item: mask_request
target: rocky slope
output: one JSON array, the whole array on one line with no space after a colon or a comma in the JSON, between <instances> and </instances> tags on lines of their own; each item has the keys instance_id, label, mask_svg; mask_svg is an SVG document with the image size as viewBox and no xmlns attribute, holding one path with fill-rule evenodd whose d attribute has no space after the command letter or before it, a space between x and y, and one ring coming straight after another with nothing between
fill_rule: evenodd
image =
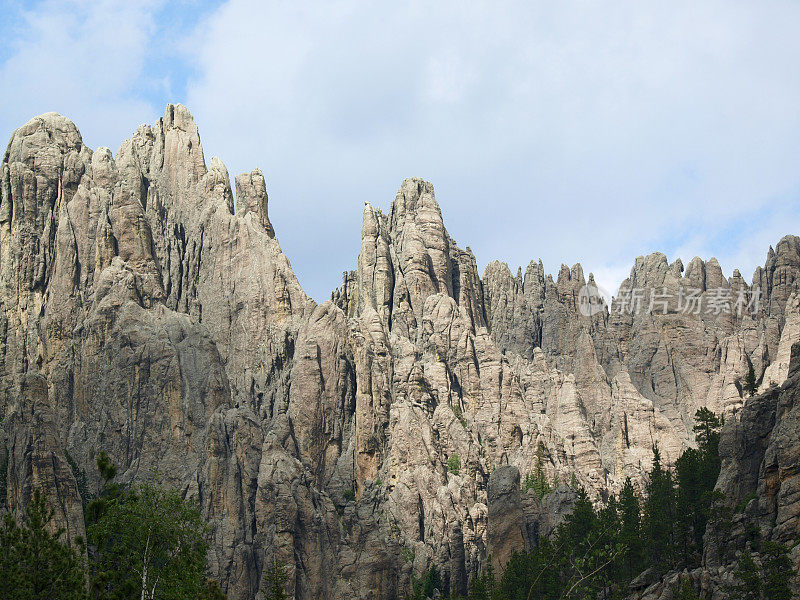
<instances>
[{"instance_id":1,"label":"rocky slope","mask_svg":"<svg viewBox=\"0 0 800 600\"><path fill-rule=\"evenodd\" d=\"M83 535L82 504L100 485L92 462L101 449L110 454L125 481L157 478L198 500L213 530L209 568L233 599L255 598L263 565L274 555L288 566L296 598L393 598L407 589L411 574L437 563L450 590L461 592L483 564L496 533L486 530L496 508L486 502L505 464L526 475L542 456L547 475L576 479L599 497L618 488L626 476L641 478L657 441L667 462L674 461L688 442L693 413L702 405L737 419L744 403L740 386L751 363L766 387L789 377L792 344L800 339L800 237L786 236L769 255L749 286L737 271L726 279L716 260L669 264L661 253L637 259L623 288L645 291L585 310L587 280L580 265L562 266L555 280L533 261L522 275L495 261L479 276L473 252L459 248L446 231L432 185L419 179L404 180L388 213L366 204L357 270L346 274L330 301L318 305L303 292L269 222L266 185L261 171L236 176L236 208L228 173L216 157L207 167L196 125L185 106L171 105L154 126L142 125L116 152L86 148L74 123L52 112L35 118L13 133L0 169L0 459L2 508L21 512L36 485L45 488L72 536ZM721 293L741 298L756 311L715 310ZM695 290L697 313L680 305L683 290ZM654 310L627 310L636 297L646 307L669 297ZM786 490L786 502L795 507L798 495Z\"/></svg>"},{"instance_id":2,"label":"rocky slope","mask_svg":"<svg viewBox=\"0 0 800 600\"><path fill-rule=\"evenodd\" d=\"M740 413L723 426L720 444L722 467L715 489L723 494L716 507L720 517L712 521L704 539L704 553L701 566L691 571L669 573L653 582L645 574L634 583L630 600L671 600L681 580L688 580L697 592L713 600L724 600L730 596L727 587L738 583L734 574L740 554L745 549L751 552L757 565L762 565L762 542L767 541L778 542L790 550L789 556L794 565L792 584L796 594L800 588L800 455L800 342L790 348L786 378L781 386L771 386L760 395L748 399Z\"/></svg>"}]
</instances>

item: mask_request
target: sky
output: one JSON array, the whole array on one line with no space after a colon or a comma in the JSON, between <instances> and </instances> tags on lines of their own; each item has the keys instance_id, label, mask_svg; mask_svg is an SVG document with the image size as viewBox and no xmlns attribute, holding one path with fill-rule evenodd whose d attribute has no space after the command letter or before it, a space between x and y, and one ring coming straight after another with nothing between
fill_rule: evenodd
<instances>
[{"instance_id":1,"label":"sky","mask_svg":"<svg viewBox=\"0 0 800 600\"><path fill-rule=\"evenodd\" d=\"M387 211L403 178L417 176L433 182L448 231L461 247L471 246L481 268L497 258L513 268L541 258L548 273L578 262L606 289L615 290L638 256L660 250L669 260L717 257L728 276L737 267L747 279L784 234L800 234L800 1L601 0L457 2L262 1L0 1L0 138L9 139L13 130L37 114L54 110L74 120L88 146L117 148L142 123L155 123L169 102L188 105L198 124L207 162L218 155L232 175L261 167L267 180L270 216L279 240L306 292L321 302L341 283L341 272L356 268L364 201Z\"/></svg>"}]
</instances>

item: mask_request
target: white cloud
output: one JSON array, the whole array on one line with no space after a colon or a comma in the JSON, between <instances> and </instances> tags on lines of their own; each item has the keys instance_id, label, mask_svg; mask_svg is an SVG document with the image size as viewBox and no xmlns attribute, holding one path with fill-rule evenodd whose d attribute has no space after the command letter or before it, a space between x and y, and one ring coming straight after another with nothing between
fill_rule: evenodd
<instances>
[{"instance_id":1,"label":"white cloud","mask_svg":"<svg viewBox=\"0 0 800 600\"><path fill-rule=\"evenodd\" d=\"M356 2L290 4L232 0L209 18L194 39L201 76L190 84L187 98L200 124L208 150L225 158L235 172L262 165L271 182L271 208L280 238L306 285L317 298L336 283L331 274L355 265L362 200L388 206L402 177L420 175L433 181L450 231L462 245L471 245L481 264L498 257L520 265L541 255L549 271L581 259L587 272L625 274L638 253L676 250L688 234L714 241L722 231L732 231L723 248L685 244L753 265L762 261L766 248L738 251L748 231L736 227L796 196L800 185L800 74L793 63L800 52L800 5L792 2L748 3L709 2L643 3L638 2L500 3L413 2L379 6ZM764 237L776 241L793 223L767 218Z\"/></svg>"},{"instance_id":2,"label":"white cloud","mask_svg":"<svg viewBox=\"0 0 800 600\"><path fill-rule=\"evenodd\" d=\"M142 76L153 27L152 14L161 2L138 2L73 0L63 1L53 0L39 3L23 11L17 35L8 42L9 57L0 67L0 131L8 134L33 116L50 111L56 111L70 117L80 127L86 143L95 147L101 145L114 149L134 131L130 124L151 121L164 107L155 108L147 99L142 85L151 85Z\"/></svg>"},{"instance_id":3,"label":"white cloud","mask_svg":"<svg viewBox=\"0 0 800 600\"><path fill-rule=\"evenodd\" d=\"M0 70L0 125L4 131L55 105L79 124L89 144L116 146L142 121L154 122L167 101L183 101L195 113L208 157L218 154L235 173L261 166L268 179L271 215L282 244L307 290L320 300L338 283L337 273L356 265L363 200L387 208L403 177L421 176L433 182L450 232L462 246L470 245L482 266L495 257L516 265L541 257L549 271L580 261L607 288L615 288L637 256L659 249L670 258L716 255L727 272L739 265L746 277L784 233L800 233L800 73L795 64L800 52L800 4L790 0L749 3L718 0L659 3L624 1L371 3L349 0L299 3L229 0L202 18L195 31L185 33L176 56L174 37L160 31L159 3L45 2L29 15L29 26ZM204 14L205 4L187 1L191 14ZM172 77L177 63L183 64L180 82Z\"/></svg>"}]
</instances>

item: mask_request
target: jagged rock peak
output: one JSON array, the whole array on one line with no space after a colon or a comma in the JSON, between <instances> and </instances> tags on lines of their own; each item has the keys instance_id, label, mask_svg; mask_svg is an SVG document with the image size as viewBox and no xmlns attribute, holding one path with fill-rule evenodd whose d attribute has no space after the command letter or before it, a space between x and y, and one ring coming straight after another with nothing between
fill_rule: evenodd
<instances>
[{"instance_id":1,"label":"jagged rock peak","mask_svg":"<svg viewBox=\"0 0 800 600\"><path fill-rule=\"evenodd\" d=\"M420 178L413 177L404 179L397 193L390 212L393 224L401 221L405 217L423 209L429 209L433 210L439 214L439 220L441 220L441 211L435 198L434 187L431 183Z\"/></svg>"},{"instance_id":2,"label":"jagged rock peak","mask_svg":"<svg viewBox=\"0 0 800 600\"><path fill-rule=\"evenodd\" d=\"M431 184L419 178L411 178L403 181L392 204L389 214L385 216L369 204L365 203L358 277L358 309L361 314L368 309L375 310L386 328L414 339L421 323L426 300L431 296L438 294L452 298L465 312L472 326L482 326L486 321L482 286L478 275L476 262L471 250L461 250L448 234Z\"/></svg>"},{"instance_id":3,"label":"jagged rock peak","mask_svg":"<svg viewBox=\"0 0 800 600\"><path fill-rule=\"evenodd\" d=\"M14 131L7 147L3 162L8 162L13 149L24 140L29 140L24 147L15 148L19 151L18 157L26 161L35 157L30 153L44 146L45 142L56 145L64 151L73 150L80 152L83 147L82 137L77 127L70 119L55 112L48 112L31 119L25 124Z\"/></svg>"},{"instance_id":4,"label":"jagged rock peak","mask_svg":"<svg viewBox=\"0 0 800 600\"><path fill-rule=\"evenodd\" d=\"M274 229L269 219L268 212L268 196L264 177L260 169L257 168L249 173L243 173L236 176L235 181L237 202L239 206L239 213L243 216L249 213L253 213L271 237L275 235Z\"/></svg>"},{"instance_id":5,"label":"jagged rock peak","mask_svg":"<svg viewBox=\"0 0 800 600\"><path fill-rule=\"evenodd\" d=\"M449 259L450 247L450 238L444 226L440 207L435 198L433 184L418 178L410 178L403 181L392 205L389 217L390 230L392 239L399 256L401 269L407 279L413 308L417 314L421 309L421 305L428 292L452 294L452 271Z\"/></svg>"},{"instance_id":6,"label":"jagged rock peak","mask_svg":"<svg viewBox=\"0 0 800 600\"><path fill-rule=\"evenodd\" d=\"M670 272L675 279L679 279L682 275L684 271L684 266L682 261L680 258L676 258L673 262L669 267Z\"/></svg>"},{"instance_id":7,"label":"jagged rock peak","mask_svg":"<svg viewBox=\"0 0 800 600\"><path fill-rule=\"evenodd\" d=\"M666 274L670 269L666 256L660 252L654 252L644 256L640 256L636 258L628 278L622 283L621 288L656 287L662 285Z\"/></svg>"},{"instance_id":8,"label":"jagged rock peak","mask_svg":"<svg viewBox=\"0 0 800 600\"><path fill-rule=\"evenodd\" d=\"M168 129L173 128L192 133L197 133L197 127L189 109L185 106L179 103L176 104L168 103L165 109L165 113L163 119L164 126Z\"/></svg>"}]
</instances>

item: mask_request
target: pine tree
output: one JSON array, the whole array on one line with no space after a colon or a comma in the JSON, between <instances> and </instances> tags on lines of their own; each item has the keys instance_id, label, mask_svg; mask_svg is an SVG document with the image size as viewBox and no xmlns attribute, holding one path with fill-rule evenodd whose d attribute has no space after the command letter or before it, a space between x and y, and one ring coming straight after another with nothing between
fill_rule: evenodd
<instances>
[{"instance_id":1,"label":"pine tree","mask_svg":"<svg viewBox=\"0 0 800 600\"><path fill-rule=\"evenodd\" d=\"M89 502L85 510L85 520L87 528L98 521L104 514L109 502L116 500L120 495L122 491L122 487L112 482L117 473L117 467L113 464L105 451L101 451L96 460L97 467L103 481L103 486L98 497Z\"/></svg>"},{"instance_id":2,"label":"pine tree","mask_svg":"<svg viewBox=\"0 0 800 600\"><path fill-rule=\"evenodd\" d=\"M675 600L699 600L699 596L689 580L681 577L680 585L674 591L674 596Z\"/></svg>"},{"instance_id":3,"label":"pine tree","mask_svg":"<svg viewBox=\"0 0 800 600\"><path fill-rule=\"evenodd\" d=\"M698 445L701 450L712 452L718 452L719 439L720 435L721 421L719 417L706 407L703 407L695 412L695 424L693 428Z\"/></svg>"},{"instance_id":4,"label":"pine tree","mask_svg":"<svg viewBox=\"0 0 800 600\"><path fill-rule=\"evenodd\" d=\"M793 566L786 547L773 541L766 541L761 544L762 566L762 586L764 597L773 600L789 600L793 597L789 584Z\"/></svg>"},{"instance_id":5,"label":"pine tree","mask_svg":"<svg viewBox=\"0 0 800 600\"><path fill-rule=\"evenodd\" d=\"M745 383L743 389L750 397L754 396L754 395L757 390L757 384L756 375L752 364L750 362L748 372L745 379Z\"/></svg>"},{"instance_id":6,"label":"pine tree","mask_svg":"<svg viewBox=\"0 0 800 600\"><path fill-rule=\"evenodd\" d=\"M594 598L615 579L615 568L622 553L614 538L619 528L619 515L615 501L610 503L598 513L595 509L585 490L581 488L572 512L558 529L556 544L563 554L558 562L563 584L562 592L564 598Z\"/></svg>"},{"instance_id":7,"label":"pine tree","mask_svg":"<svg viewBox=\"0 0 800 600\"><path fill-rule=\"evenodd\" d=\"M786 547L781 544L771 541L759 542L761 568L758 566L749 550L743 551L738 560L734 576L736 583L727 587L731 600L759 600L763 598L769 600L789 600L793 597L790 586L790 582L793 566Z\"/></svg>"},{"instance_id":8,"label":"pine tree","mask_svg":"<svg viewBox=\"0 0 800 600\"><path fill-rule=\"evenodd\" d=\"M707 513L703 504L705 489L702 480L702 472L703 451L687 448L676 463L677 493L677 501L676 536L681 566L685 568L692 568L698 565L702 551L702 538L705 528Z\"/></svg>"},{"instance_id":9,"label":"pine tree","mask_svg":"<svg viewBox=\"0 0 800 600\"><path fill-rule=\"evenodd\" d=\"M426 600L433 597L437 591L441 592L443 586L438 568L434 565L430 569L423 573L421 577L417 580L412 574L412 593L408 600Z\"/></svg>"},{"instance_id":10,"label":"pine tree","mask_svg":"<svg viewBox=\"0 0 800 600\"><path fill-rule=\"evenodd\" d=\"M97 463L98 471L106 484L113 480L117 473L117 466L111 462L110 458L105 451L101 451L98 456Z\"/></svg>"},{"instance_id":11,"label":"pine tree","mask_svg":"<svg viewBox=\"0 0 800 600\"><path fill-rule=\"evenodd\" d=\"M522 490L526 492L532 488L540 500L554 489L548 480L544 468L544 456L545 448L543 443L539 442L537 449L536 465L534 473L529 473L526 477Z\"/></svg>"},{"instance_id":12,"label":"pine tree","mask_svg":"<svg viewBox=\"0 0 800 600\"><path fill-rule=\"evenodd\" d=\"M621 523L620 540L625 549L623 557L623 569L628 580L633 580L643 569L643 548L641 536L641 510L640 503L630 477L625 480L619 499Z\"/></svg>"},{"instance_id":13,"label":"pine tree","mask_svg":"<svg viewBox=\"0 0 800 600\"><path fill-rule=\"evenodd\" d=\"M217 581L213 579L209 578L206 581L205 587L200 597L200 600L227 600L227 596L222 591Z\"/></svg>"},{"instance_id":14,"label":"pine tree","mask_svg":"<svg viewBox=\"0 0 800 600\"><path fill-rule=\"evenodd\" d=\"M746 549L740 556L737 562L737 567L733 574L737 582L728 587L728 592L731 600L760 600L761 596L761 583L759 571L750 552Z\"/></svg>"},{"instance_id":15,"label":"pine tree","mask_svg":"<svg viewBox=\"0 0 800 600\"><path fill-rule=\"evenodd\" d=\"M659 448L655 446L653 450L654 456L648 484L644 509L644 526L643 531L646 547L646 554L651 565L659 572L666 572L673 564L674 547L675 503L675 492L672 477L669 471L662 468Z\"/></svg>"},{"instance_id":16,"label":"pine tree","mask_svg":"<svg viewBox=\"0 0 800 600\"><path fill-rule=\"evenodd\" d=\"M22 533L15 520L9 512L4 516L0 530L0 598L15 598L16 591L22 589L23 571L23 566L20 555L20 548Z\"/></svg>"},{"instance_id":17,"label":"pine tree","mask_svg":"<svg viewBox=\"0 0 800 600\"><path fill-rule=\"evenodd\" d=\"M447 462L448 470L451 473L455 475L459 475L461 466L460 456L456 452L452 456L450 456Z\"/></svg>"},{"instance_id":18,"label":"pine tree","mask_svg":"<svg viewBox=\"0 0 800 600\"><path fill-rule=\"evenodd\" d=\"M264 571L262 580L261 587L265 600L288 600L289 597L286 591L286 586L288 582L289 578L285 568L277 559L277 557L273 557L272 561L267 565Z\"/></svg>"},{"instance_id":19,"label":"pine tree","mask_svg":"<svg viewBox=\"0 0 800 600\"><path fill-rule=\"evenodd\" d=\"M714 413L704 407L697 411L695 417L696 423L694 427L698 449L689 448L683 453L676 463L677 495L677 512L675 524L675 532L681 565L686 568L693 568L699 566L702 554L703 538L710 515L714 489L720 470L719 444L721 421Z\"/></svg>"},{"instance_id":20,"label":"pine tree","mask_svg":"<svg viewBox=\"0 0 800 600\"><path fill-rule=\"evenodd\" d=\"M490 557L487 557L487 565L484 571L474 581L468 596L468 600L492 600L494 596L494 592L496 584L495 576Z\"/></svg>"},{"instance_id":21,"label":"pine tree","mask_svg":"<svg viewBox=\"0 0 800 600\"><path fill-rule=\"evenodd\" d=\"M78 552L61 541L65 531L62 527L51 533L50 525L54 515L53 509L48 506L43 493L37 488L27 508L25 523L20 527L10 515L5 515L0 533L0 598L11 600L45 599L52 600L84 600L86 596L86 582L82 561Z\"/></svg>"}]
</instances>

